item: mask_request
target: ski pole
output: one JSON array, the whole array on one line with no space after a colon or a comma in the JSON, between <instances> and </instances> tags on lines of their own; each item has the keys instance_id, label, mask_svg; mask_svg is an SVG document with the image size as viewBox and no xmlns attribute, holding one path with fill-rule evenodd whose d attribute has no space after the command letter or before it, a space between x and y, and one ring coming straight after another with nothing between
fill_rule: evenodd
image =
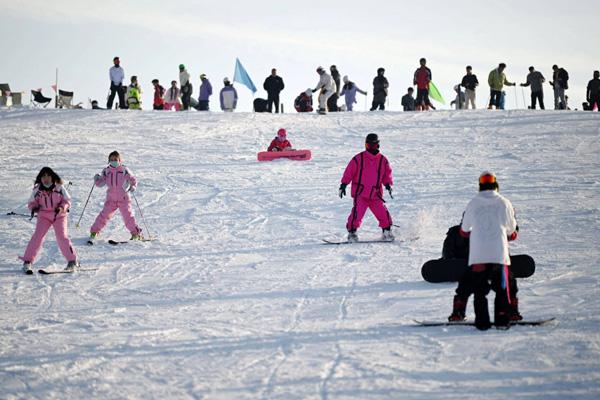
<instances>
[{"instance_id":1,"label":"ski pole","mask_svg":"<svg viewBox=\"0 0 600 400\"><path fill-rule=\"evenodd\" d=\"M517 93L516 86L517 85L513 86L514 90L515 102L515 108L518 109Z\"/></svg>"},{"instance_id":2,"label":"ski pole","mask_svg":"<svg viewBox=\"0 0 600 400\"><path fill-rule=\"evenodd\" d=\"M523 100L524 107L526 107L526 100L523 87L521 87L522 96Z\"/></svg>"},{"instance_id":3,"label":"ski pole","mask_svg":"<svg viewBox=\"0 0 600 400\"><path fill-rule=\"evenodd\" d=\"M76 225L76 228L79 228L81 219L82 219L83 215L88 203L95 186L95 182L94 182L91 189L81 214Z\"/></svg>"},{"instance_id":4,"label":"ski pole","mask_svg":"<svg viewBox=\"0 0 600 400\"><path fill-rule=\"evenodd\" d=\"M139 211L142 218L142 220L147 231L150 239L152 238L152 236L149 230L144 216L140 206L139 205L137 198L133 192L131 192L132 195L135 201Z\"/></svg>"}]
</instances>

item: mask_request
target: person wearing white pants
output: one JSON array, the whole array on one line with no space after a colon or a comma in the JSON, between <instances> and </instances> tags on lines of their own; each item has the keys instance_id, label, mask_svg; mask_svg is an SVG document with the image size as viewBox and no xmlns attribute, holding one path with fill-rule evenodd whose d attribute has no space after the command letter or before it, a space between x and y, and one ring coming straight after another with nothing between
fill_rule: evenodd
<instances>
[{"instance_id":1,"label":"person wearing white pants","mask_svg":"<svg viewBox=\"0 0 600 400\"><path fill-rule=\"evenodd\" d=\"M336 91L336 84L332 78L320 65L317 69L317 73L320 75L320 79L315 89L312 90L313 94L320 89L320 92L318 98L319 106L318 113L325 113L327 109L327 101Z\"/></svg>"}]
</instances>

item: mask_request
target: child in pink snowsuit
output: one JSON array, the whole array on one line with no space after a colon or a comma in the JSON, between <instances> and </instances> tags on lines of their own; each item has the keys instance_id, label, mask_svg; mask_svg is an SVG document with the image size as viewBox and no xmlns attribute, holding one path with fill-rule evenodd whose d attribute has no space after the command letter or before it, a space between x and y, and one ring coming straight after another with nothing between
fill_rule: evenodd
<instances>
[{"instance_id":1,"label":"child in pink snowsuit","mask_svg":"<svg viewBox=\"0 0 600 400\"><path fill-rule=\"evenodd\" d=\"M376 134L372 133L367 135L365 144L366 150L354 156L345 169L339 190L340 199L346 194L346 186L352 182L351 192L354 202L352 210L348 218L346 226L348 231L348 241L358 241L356 231L360 226L367 208L371 210L377 219L382 230L382 239L388 241L395 240L391 231L392 219L383 201L383 189L384 185L391 197L393 183L392 172L389 162L379 151L379 140Z\"/></svg>"},{"instance_id":2,"label":"child in pink snowsuit","mask_svg":"<svg viewBox=\"0 0 600 400\"><path fill-rule=\"evenodd\" d=\"M95 186L99 187L108 186L107 195L103 209L97 217L90 230L90 243L94 240L96 236L105 226L118 208L126 226L132 235L131 240L137 240L141 239L141 230L137 224L133 215L131 203L128 192L133 192L137 184L136 178L131 173L127 167L121 164L121 159L120 154L116 151L112 151L109 156L109 165L103 169L101 174L96 174L94 177Z\"/></svg>"},{"instance_id":3,"label":"child in pink snowsuit","mask_svg":"<svg viewBox=\"0 0 600 400\"><path fill-rule=\"evenodd\" d=\"M24 261L23 270L28 274L33 274L32 264L35 260L42 246L45 236L50 228L53 227L58 245L63 255L68 260L67 269L74 269L77 265L77 255L68 236L67 223L67 212L71 204L69 195L63 186L61 178L49 167L43 167L36 178L34 187L30 198L28 202L28 207L32 212L37 212L37 222L34 234L29 242L24 254L20 259Z\"/></svg>"}]
</instances>

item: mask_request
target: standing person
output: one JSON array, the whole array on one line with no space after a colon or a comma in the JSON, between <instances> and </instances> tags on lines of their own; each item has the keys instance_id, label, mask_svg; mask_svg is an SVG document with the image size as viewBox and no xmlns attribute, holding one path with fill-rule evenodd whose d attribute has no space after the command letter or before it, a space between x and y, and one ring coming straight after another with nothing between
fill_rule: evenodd
<instances>
[{"instance_id":1,"label":"standing person","mask_svg":"<svg viewBox=\"0 0 600 400\"><path fill-rule=\"evenodd\" d=\"M515 83L510 83L506 78L504 71L506 67L506 63L500 63L498 67L492 70L489 74L488 79L488 83L490 87L490 100L489 104L488 109L492 109L493 105L497 109L501 109L502 93L504 85L509 86L515 86Z\"/></svg>"},{"instance_id":2,"label":"standing person","mask_svg":"<svg viewBox=\"0 0 600 400\"><path fill-rule=\"evenodd\" d=\"M543 84L545 81L545 79L541 72L535 70L533 66L529 66L529 73L526 79L526 83L519 84L522 87L531 86L531 104L530 109L536 109L536 100L539 101L540 109L545 110L543 99Z\"/></svg>"},{"instance_id":3,"label":"standing person","mask_svg":"<svg viewBox=\"0 0 600 400\"><path fill-rule=\"evenodd\" d=\"M412 86L407 89L407 94L404 95L401 100L401 104L403 107L403 111L415 111L415 97L414 99L413 94L414 90Z\"/></svg>"},{"instance_id":4,"label":"standing person","mask_svg":"<svg viewBox=\"0 0 600 400\"><path fill-rule=\"evenodd\" d=\"M190 76L186 69L184 64L180 64L179 67L180 74L179 72L180 87L182 103L182 110L188 110L190 106L190 100L192 95L193 89L190 79Z\"/></svg>"},{"instance_id":5,"label":"standing person","mask_svg":"<svg viewBox=\"0 0 600 400\"><path fill-rule=\"evenodd\" d=\"M353 199L353 207L347 221L346 227L348 231L348 241L353 242L358 241L357 230L360 226L367 208L371 210L377 219L382 230L382 240L393 241L394 237L391 231L392 219L383 201L383 186L392 195L393 180L391 167L387 158L380 153L378 136L374 132L366 136L365 145L366 150L354 156L345 169L339 189L340 199L346 194L346 186L352 182L351 195Z\"/></svg>"},{"instance_id":6,"label":"standing person","mask_svg":"<svg viewBox=\"0 0 600 400\"><path fill-rule=\"evenodd\" d=\"M128 109L133 110L141 110L142 108L141 94L142 92L137 79L137 76L131 76L131 82L127 90L127 99Z\"/></svg>"},{"instance_id":7,"label":"standing person","mask_svg":"<svg viewBox=\"0 0 600 400\"><path fill-rule=\"evenodd\" d=\"M212 86L205 73L200 75L201 84L200 87L200 92L198 100L198 104L197 111L209 111L209 98L212 94Z\"/></svg>"},{"instance_id":8,"label":"standing person","mask_svg":"<svg viewBox=\"0 0 600 400\"><path fill-rule=\"evenodd\" d=\"M137 180L128 168L122 164L120 155L117 151L113 151L109 155L108 159L109 165L103 169L101 173L94 176L94 182L96 187L100 187L107 186L107 195L103 208L90 229L90 237L87 243L92 244L97 236L112 217L118 208L126 227L131 232L131 240L142 240L141 236L142 230L137 224L133 215L131 201L129 194L135 191L137 184Z\"/></svg>"},{"instance_id":9,"label":"standing person","mask_svg":"<svg viewBox=\"0 0 600 400\"><path fill-rule=\"evenodd\" d=\"M432 79L432 74L430 69L426 65L426 59L422 57L419 61L421 66L415 71L414 75L413 84L417 86L416 110L429 110L429 106L430 102L429 97L429 84Z\"/></svg>"},{"instance_id":10,"label":"standing person","mask_svg":"<svg viewBox=\"0 0 600 400\"><path fill-rule=\"evenodd\" d=\"M70 197L66 189L62 186L63 181L50 167L43 167L37 175L32 193L28 202L28 207L32 213L37 213L37 221L34 233L27 246L24 255L19 257L23 262L23 271L27 274L33 274L32 264L35 260L42 246L45 236L50 228L53 227L60 251L67 260L66 270L73 270L78 266L77 255L68 236L67 221L67 213L71 204Z\"/></svg>"},{"instance_id":11,"label":"standing person","mask_svg":"<svg viewBox=\"0 0 600 400\"><path fill-rule=\"evenodd\" d=\"M385 110L385 104L388 93L388 89L389 85L388 81L386 77L384 77L385 69L381 67L377 69L377 75L373 81L373 97L372 106L370 111L374 111L378 109Z\"/></svg>"},{"instance_id":12,"label":"standing person","mask_svg":"<svg viewBox=\"0 0 600 400\"><path fill-rule=\"evenodd\" d=\"M158 79L154 79L153 78L152 83L154 87L154 92L153 109L156 110L163 110L164 108L164 101L163 97L165 92L165 90L163 86L159 84L159 80Z\"/></svg>"},{"instance_id":13,"label":"standing person","mask_svg":"<svg viewBox=\"0 0 600 400\"><path fill-rule=\"evenodd\" d=\"M553 80L548 83L553 87L554 95L554 105L555 110L567 109L567 102L565 96L565 91L568 87L569 74L564 68L560 68L556 65L553 65Z\"/></svg>"},{"instance_id":14,"label":"standing person","mask_svg":"<svg viewBox=\"0 0 600 400\"><path fill-rule=\"evenodd\" d=\"M321 114L325 114L327 110L328 99L336 92L336 86L334 81L330 75L326 73L323 67L319 66L316 71L320 77L319 81L315 89L312 90L313 93L319 90L318 102L319 100L319 107L318 112Z\"/></svg>"},{"instance_id":15,"label":"standing person","mask_svg":"<svg viewBox=\"0 0 600 400\"><path fill-rule=\"evenodd\" d=\"M368 92L360 90L353 81L349 81L349 77L345 76L343 78L344 85L341 92L340 91L340 96L344 96L347 111L353 111L353 104L357 102L356 99L356 93L358 92L366 96Z\"/></svg>"},{"instance_id":16,"label":"standing person","mask_svg":"<svg viewBox=\"0 0 600 400\"><path fill-rule=\"evenodd\" d=\"M268 112L273 112L273 103L275 106L275 113L279 113L279 105L280 101L279 96L280 92L284 89L285 86L282 78L277 75L277 71L274 67L271 71L271 75L266 78L263 87L267 92L268 96L267 101L267 106Z\"/></svg>"},{"instance_id":17,"label":"standing person","mask_svg":"<svg viewBox=\"0 0 600 400\"><path fill-rule=\"evenodd\" d=\"M106 109L112 109L115 94L118 94L119 100L119 109L126 109L125 96L123 85L123 81L125 77L124 71L122 67L120 67L120 61L119 57L114 57L113 61L114 65L109 69L109 75L111 83L110 90L110 94L107 101Z\"/></svg>"},{"instance_id":18,"label":"standing person","mask_svg":"<svg viewBox=\"0 0 600 400\"><path fill-rule=\"evenodd\" d=\"M466 67L466 75L462 79L461 86L465 87L465 109L468 109L470 101L472 109L476 109L476 88L479 84L477 76L472 73L472 68L470 65Z\"/></svg>"},{"instance_id":19,"label":"standing person","mask_svg":"<svg viewBox=\"0 0 600 400\"><path fill-rule=\"evenodd\" d=\"M466 273L467 279L472 279L474 292L475 326L480 330L488 330L491 326L488 308L487 295L492 288L496 293L494 312L494 326L508 329L510 321L510 296L514 289L510 287L509 272L510 260L508 248L508 241L517 239L517 225L512 205L510 201L498 193L498 184L495 174L486 171L479 176L479 192L468 204L461 224L460 233L463 237L470 237L468 264L471 270Z\"/></svg>"},{"instance_id":20,"label":"standing person","mask_svg":"<svg viewBox=\"0 0 600 400\"><path fill-rule=\"evenodd\" d=\"M586 93L586 99L592 112L594 109L594 105L596 105L598 111L600 112L600 71L593 71L593 79L588 82Z\"/></svg>"},{"instance_id":21,"label":"standing person","mask_svg":"<svg viewBox=\"0 0 600 400\"><path fill-rule=\"evenodd\" d=\"M461 89L461 85L454 85L454 89L456 93L455 101L454 99L450 104L452 107L453 103L455 105L455 109L458 110L465 109L465 95L462 91Z\"/></svg>"},{"instance_id":22,"label":"standing person","mask_svg":"<svg viewBox=\"0 0 600 400\"><path fill-rule=\"evenodd\" d=\"M336 86L335 93L330 96L327 102L328 109L333 112L340 111L337 104L340 94L340 89L341 85L340 78L340 74L335 65L331 65L330 70L331 76Z\"/></svg>"},{"instance_id":23,"label":"standing person","mask_svg":"<svg viewBox=\"0 0 600 400\"><path fill-rule=\"evenodd\" d=\"M177 112L181 110L180 94L180 90L177 86L177 80L172 80L171 83L171 88L167 89L164 95L164 110L170 111L174 107Z\"/></svg>"},{"instance_id":24,"label":"standing person","mask_svg":"<svg viewBox=\"0 0 600 400\"><path fill-rule=\"evenodd\" d=\"M221 109L226 112L233 112L236 108L238 97L236 89L232 85L228 78L226 76L223 81L224 85L220 92L220 101Z\"/></svg>"}]
</instances>

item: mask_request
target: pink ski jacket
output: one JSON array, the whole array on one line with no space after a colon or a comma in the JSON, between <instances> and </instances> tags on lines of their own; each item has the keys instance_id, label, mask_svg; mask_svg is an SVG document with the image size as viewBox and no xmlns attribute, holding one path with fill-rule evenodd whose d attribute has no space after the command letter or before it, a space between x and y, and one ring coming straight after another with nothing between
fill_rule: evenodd
<instances>
[{"instance_id":1,"label":"pink ski jacket","mask_svg":"<svg viewBox=\"0 0 600 400\"><path fill-rule=\"evenodd\" d=\"M127 192L131 189L135 189L137 182L136 178L131 173L129 169L123 165L121 165L115 168L108 166L102 170L99 179L95 180L95 185L98 187L108 186L107 195L107 200L119 200L128 199L129 197Z\"/></svg>"},{"instance_id":2,"label":"pink ski jacket","mask_svg":"<svg viewBox=\"0 0 600 400\"><path fill-rule=\"evenodd\" d=\"M56 209L59 207L63 208L65 213L70 208L71 203L69 194L63 186L57 183L52 190L45 190L39 187L41 185L35 185L28 202L28 208L31 210L38 207L38 212L51 212L54 214Z\"/></svg>"},{"instance_id":3,"label":"pink ski jacket","mask_svg":"<svg viewBox=\"0 0 600 400\"><path fill-rule=\"evenodd\" d=\"M351 194L352 198L363 197L370 199L377 198L383 199L383 186L388 184L393 186L392 170L386 157L380 153L373 155L367 151L363 151L353 157L347 166L340 183L347 184L352 183L351 190Z\"/></svg>"}]
</instances>

